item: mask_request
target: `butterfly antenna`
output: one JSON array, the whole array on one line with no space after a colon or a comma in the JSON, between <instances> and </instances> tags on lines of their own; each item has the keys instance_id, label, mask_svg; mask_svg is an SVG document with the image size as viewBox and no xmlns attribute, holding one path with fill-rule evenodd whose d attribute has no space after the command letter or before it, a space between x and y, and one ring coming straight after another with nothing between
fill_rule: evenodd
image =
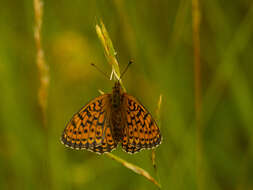
<instances>
[{"instance_id":1,"label":"butterfly antenna","mask_svg":"<svg viewBox=\"0 0 253 190\"><path fill-rule=\"evenodd\" d=\"M104 72L100 69L93 63L91 63L91 66L95 67L99 72L103 74L106 78L110 80L110 77Z\"/></svg>"},{"instance_id":2,"label":"butterfly antenna","mask_svg":"<svg viewBox=\"0 0 253 190\"><path fill-rule=\"evenodd\" d=\"M131 59L128 64L124 70L121 74L120 80L121 79L122 79L124 75L128 69L129 67L133 62Z\"/></svg>"}]
</instances>

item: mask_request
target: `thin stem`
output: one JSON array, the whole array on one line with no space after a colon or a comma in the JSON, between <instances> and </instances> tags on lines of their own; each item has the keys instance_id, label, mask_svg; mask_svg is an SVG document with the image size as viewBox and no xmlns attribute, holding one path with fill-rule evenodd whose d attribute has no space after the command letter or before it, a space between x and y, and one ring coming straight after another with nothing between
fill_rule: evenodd
<instances>
[{"instance_id":1,"label":"thin stem","mask_svg":"<svg viewBox=\"0 0 253 190\"><path fill-rule=\"evenodd\" d=\"M119 65L116 56L117 53L116 52L114 49L112 42L106 29L104 24L103 23L101 19L99 24L96 24L96 31L99 38L104 48L105 57L106 57L108 62L112 67L112 72L111 76L117 78L115 79L119 80L124 91L126 91L126 90L123 84L121 79L121 75Z\"/></svg>"},{"instance_id":2,"label":"thin stem","mask_svg":"<svg viewBox=\"0 0 253 190\"><path fill-rule=\"evenodd\" d=\"M51 185L50 180L50 172L48 160L49 153L48 152L48 136L47 119L46 115L48 98L49 77L49 68L45 61L43 48L42 47L42 39L41 32L43 20L43 1L41 0L33 0L34 6L35 20L34 35L37 53L36 62L38 70L39 75L40 85L38 91L38 103L41 111L42 119L42 125L44 129L45 134L45 152L43 162L41 165L41 170L43 178L40 180L42 184L47 186L46 190L47 189L50 189Z\"/></svg>"},{"instance_id":3,"label":"thin stem","mask_svg":"<svg viewBox=\"0 0 253 190\"><path fill-rule=\"evenodd\" d=\"M163 98L162 94L160 94L159 99L157 104L156 115L157 123L159 127L161 127L160 116L161 108L162 100L162 96ZM158 174L157 168L156 157L156 150L154 149L152 149L151 156L152 164L154 168L156 176L159 182L160 182L160 178Z\"/></svg>"},{"instance_id":4,"label":"thin stem","mask_svg":"<svg viewBox=\"0 0 253 190\"><path fill-rule=\"evenodd\" d=\"M159 127L161 126L160 123L160 114L162 99L162 94L160 94L159 99L157 105L156 113L156 117L157 123ZM156 158L155 153L155 149L152 149L152 157L151 155L152 163L154 168L156 173L157 173L157 167L155 159Z\"/></svg>"},{"instance_id":5,"label":"thin stem","mask_svg":"<svg viewBox=\"0 0 253 190\"><path fill-rule=\"evenodd\" d=\"M120 163L127 168L136 173L143 176L144 177L153 183L158 187L161 188L161 185L147 172L143 169L122 159L110 153L105 154L112 159Z\"/></svg>"},{"instance_id":6,"label":"thin stem","mask_svg":"<svg viewBox=\"0 0 253 190\"><path fill-rule=\"evenodd\" d=\"M47 100L48 95L49 77L49 68L47 64L45 62L44 55L44 51L43 51L41 39L42 39L41 34L42 23L43 13L43 4L42 0L34 0L35 21L34 36L36 45L37 53L37 57L36 61L38 70L39 72L40 86L38 92L38 98L39 104L42 114L43 126L46 127L46 118Z\"/></svg>"},{"instance_id":7,"label":"thin stem","mask_svg":"<svg viewBox=\"0 0 253 190\"><path fill-rule=\"evenodd\" d=\"M203 189L203 170L202 163L203 165L202 153L203 155L202 148L202 132L201 117L202 107L201 86L201 73L200 52L200 37L199 33L200 19L200 14L199 1L197 0L192 0L192 4L193 34L194 57L194 76L195 96L195 110L196 130L196 143L197 173L197 180L198 188L199 190Z\"/></svg>"},{"instance_id":8,"label":"thin stem","mask_svg":"<svg viewBox=\"0 0 253 190\"><path fill-rule=\"evenodd\" d=\"M116 53L113 47L113 46L112 42L104 25L102 21L100 21L100 25L97 24L96 27L97 34L104 48L105 55L109 64L112 66L112 75L115 76L116 79L119 80L124 91L126 91L121 80L121 76L123 76L125 72L129 66L132 62L130 61L128 65L122 74L123 75L121 75L119 66L118 62L116 58ZM160 188L161 187L160 185L148 172L141 168L122 159L110 153L107 153L106 155L116 161L120 163L127 168L136 173L143 176L147 179L152 182L158 187Z\"/></svg>"}]
</instances>

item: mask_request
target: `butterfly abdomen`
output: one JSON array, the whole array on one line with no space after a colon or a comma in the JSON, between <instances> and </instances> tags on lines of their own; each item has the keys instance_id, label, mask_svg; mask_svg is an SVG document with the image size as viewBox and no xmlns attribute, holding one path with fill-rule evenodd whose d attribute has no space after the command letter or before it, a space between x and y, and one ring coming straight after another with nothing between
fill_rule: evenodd
<instances>
[{"instance_id":1,"label":"butterfly abdomen","mask_svg":"<svg viewBox=\"0 0 253 190\"><path fill-rule=\"evenodd\" d=\"M161 136L159 128L149 112L144 107L143 105L132 96L126 93L124 93L118 80L114 85L112 94L104 94L92 100L77 113L72 118L65 128L61 139L62 143L69 147L76 149L86 149L101 154L107 152L111 152L120 143L125 151L129 153L134 153L144 149L157 147L161 142Z\"/></svg>"},{"instance_id":2,"label":"butterfly abdomen","mask_svg":"<svg viewBox=\"0 0 253 190\"><path fill-rule=\"evenodd\" d=\"M123 120L120 109L112 109L112 113L110 113L114 116L110 118L112 119L111 120L112 132L114 137L117 142L120 142L123 136Z\"/></svg>"}]
</instances>

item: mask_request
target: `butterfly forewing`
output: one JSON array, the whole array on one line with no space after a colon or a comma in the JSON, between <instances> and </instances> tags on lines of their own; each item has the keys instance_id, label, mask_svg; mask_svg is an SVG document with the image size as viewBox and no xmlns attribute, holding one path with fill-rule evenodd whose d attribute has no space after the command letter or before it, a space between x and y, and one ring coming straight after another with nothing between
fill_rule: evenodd
<instances>
[{"instance_id":1,"label":"butterfly forewing","mask_svg":"<svg viewBox=\"0 0 253 190\"><path fill-rule=\"evenodd\" d=\"M137 99L127 93L123 93L119 82L116 82L112 94L105 94L96 98L90 102L74 115L64 130L61 141L67 146L76 149L85 149L100 153L111 152L117 145L117 143L121 143L124 150L129 153L134 153L147 148L153 148L161 143L161 136L160 131L155 121L151 115Z\"/></svg>"},{"instance_id":2,"label":"butterfly forewing","mask_svg":"<svg viewBox=\"0 0 253 190\"><path fill-rule=\"evenodd\" d=\"M111 94L105 94L96 98L83 107L79 112L75 114L65 128L61 139L62 143L69 147L76 149L87 149L99 153L109 152L117 146L117 145L112 136L112 128L110 125L110 106Z\"/></svg>"},{"instance_id":3,"label":"butterfly forewing","mask_svg":"<svg viewBox=\"0 0 253 190\"><path fill-rule=\"evenodd\" d=\"M151 148L155 147L161 143L161 136L160 131L156 123L149 112L142 106L140 102L136 100L137 99L132 96L125 93L123 95L123 104L122 111L125 115L125 121L123 133L122 146L125 151L130 153L134 153L139 151L142 149L147 148Z\"/></svg>"}]
</instances>

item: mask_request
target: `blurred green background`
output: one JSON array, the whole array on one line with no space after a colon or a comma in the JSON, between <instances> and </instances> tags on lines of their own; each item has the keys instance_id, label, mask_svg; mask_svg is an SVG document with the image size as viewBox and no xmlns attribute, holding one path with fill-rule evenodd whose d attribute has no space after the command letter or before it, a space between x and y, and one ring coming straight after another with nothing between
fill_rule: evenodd
<instances>
[{"instance_id":1,"label":"blurred green background","mask_svg":"<svg viewBox=\"0 0 253 190\"><path fill-rule=\"evenodd\" d=\"M196 157L197 153L194 99L194 77L192 23L192 8L191 1L184 0L176 1L125 1L121 0L107 1L77 1L45 1L42 34L42 41L50 76L47 116L48 122L46 132L42 125L41 112L38 103L39 74L36 63L36 48L34 38L34 18L33 1L23 0L1 1L0 12L0 142L0 189L132 189L158 189L155 185L104 155L100 156L87 151L75 151L64 147L59 140L65 126L74 113L93 98L99 95L98 89L111 93L113 82L107 80L89 64L95 62L103 71L109 74L111 69L104 56L103 49L95 30L97 19L102 18L116 49L120 67L124 68L131 58L134 62L123 79L128 92L137 97L156 118L156 109L159 95L164 94L159 122L163 137L163 142L156 151L158 173L157 177L152 166L150 152L146 150L134 155L130 155L122 151L120 147L112 153L145 169L161 183L163 189L197 189L199 182L203 185L203 189L218 190L224 189L235 190L253 189L253 63L253 0L229 1L209 0L201 1L201 26L200 24L202 93L203 100L202 125L202 152L201 179L196 173L198 164Z\"/></svg>"}]
</instances>

